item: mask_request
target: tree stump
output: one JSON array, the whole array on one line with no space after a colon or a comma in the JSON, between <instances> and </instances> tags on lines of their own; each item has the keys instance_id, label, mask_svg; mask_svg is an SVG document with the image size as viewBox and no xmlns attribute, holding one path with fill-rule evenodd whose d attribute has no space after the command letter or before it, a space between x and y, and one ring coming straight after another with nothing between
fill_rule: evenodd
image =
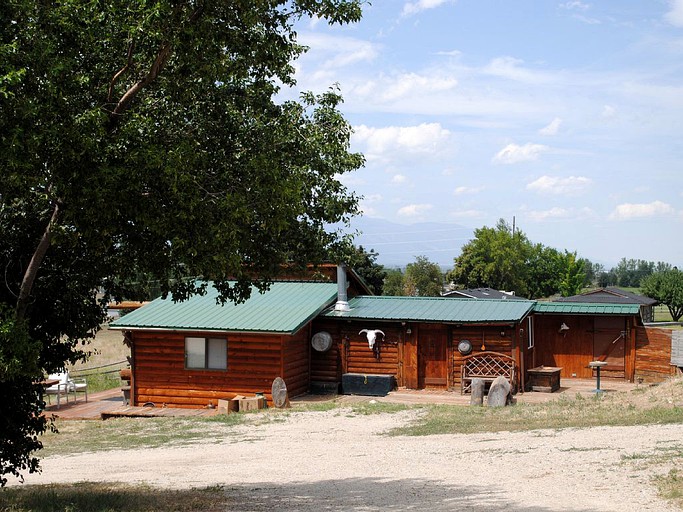
<instances>
[{"instance_id":1,"label":"tree stump","mask_svg":"<svg viewBox=\"0 0 683 512\"><path fill-rule=\"evenodd\" d=\"M508 404L511 393L511 386L508 380L504 376L499 376L492 383L488 394L487 405L489 407L503 407Z\"/></svg>"},{"instance_id":2,"label":"tree stump","mask_svg":"<svg viewBox=\"0 0 683 512\"><path fill-rule=\"evenodd\" d=\"M276 377L272 383L271 394L273 403L276 408L288 408L290 404L289 403L288 395L286 385L284 381L281 377Z\"/></svg>"},{"instance_id":3,"label":"tree stump","mask_svg":"<svg viewBox=\"0 0 683 512\"><path fill-rule=\"evenodd\" d=\"M479 378L474 378L471 382L471 393L470 406L483 406L483 401L485 389L485 381Z\"/></svg>"}]
</instances>

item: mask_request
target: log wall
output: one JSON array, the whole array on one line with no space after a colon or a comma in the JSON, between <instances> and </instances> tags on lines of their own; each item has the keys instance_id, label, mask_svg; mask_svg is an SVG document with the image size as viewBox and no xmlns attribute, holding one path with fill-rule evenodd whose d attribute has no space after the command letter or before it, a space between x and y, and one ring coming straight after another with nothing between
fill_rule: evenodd
<instances>
[{"instance_id":1,"label":"log wall","mask_svg":"<svg viewBox=\"0 0 683 512\"><path fill-rule=\"evenodd\" d=\"M676 374L676 367L671 364L671 344L672 330L663 328L643 327L636 327L636 350L635 373L636 379L642 379L647 382L660 382Z\"/></svg>"},{"instance_id":2,"label":"log wall","mask_svg":"<svg viewBox=\"0 0 683 512\"><path fill-rule=\"evenodd\" d=\"M279 376L286 380L290 396L306 391L308 387L308 378L306 374L308 367L307 345L301 341L305 336L296 337L263 334L255 335L247 334L187 333L139 331L132 334L133 343L134 373L132 392L133 405L142 405L148 402L161 406L194 408L205 407L210 403L215 407L219 398L231 398L236 394L252 395L257 392L264 392L269 400L272 381ZM219 338L224 337L228 340L227 353L227 370L185 369L185 336L193 336Z\"/></svg>"},{"instance_id":3,"label":"log wall","mask_svg":"<svg viewBox=\"0 0 683 512\"><path fill-rule=\"evenodd\" d=\"M288 396L292 397L297 396L308 392L310 387L310 336L309 329L305 328L295 335L282 337L282 345L283 355L282 359L283 365L282 377L287 387ZM271 386L267 387L270 391Z\"/></svg>"},{"instance_id":4,"label":"log wall","mask_svg":"<svg viewBox=\"0 0 683 512\"><path fill-rule=\"evenodd\" d=\"M321 352L311 349L311 382L332 383L341 383L342 367L341 355L342 341L340 330L340 322L335 321L317 320L313 322L312 331L312 335L318 332L325 331L329 333L332 337L333 341L332 347L326 352Z\"/></svg>"},{"instance_id":5,"label":"log wall","mask_svg":"<svg viewBox=\"0 0 683 512\"><path fill-rule=\"evenodd\" d=\"M402 330L400 324L363 324L351 322L340 325L340 333L342 341L342 368L344 373L365 373L370 374L393 375L398 379L399 368L398 349ZM358 333L363 329L381 329L385 334L384 338L378 334L380 353L377 359L369 346L366 335Z\"/></svg>"},{"instance_id":6,"label":"log wall","mask_svg":"<svg viewBox=\"0 0 683 512\"><path fill-rule=\"evenodd\" d=\"M459 390L461 386L462 374L462 363L464 356L460 354L457 348L461 340L469 340L472 344L472 353L489 351L494 352L498 352L515 357L512 352L514 340L514 328L495 326L464 326L462 327L454 327L451 332L451 376L449 386L455 390ZM502 337L501 333L506 333Z\"/></svg>"}]
</instances>

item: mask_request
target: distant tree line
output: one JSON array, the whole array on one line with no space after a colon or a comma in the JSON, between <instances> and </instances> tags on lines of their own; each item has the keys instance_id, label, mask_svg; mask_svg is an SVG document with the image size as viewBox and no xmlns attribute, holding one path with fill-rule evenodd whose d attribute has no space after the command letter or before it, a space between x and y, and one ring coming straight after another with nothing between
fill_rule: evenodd
<instances>
[{"instance_id":1,"label":"distant tree line","mask_svg":"<svg viewBox=\"0 0 683 512\"><path fill-rule=\"evenodd\" d=\"M457 289L490 287L498 290L513 291L518 296L534 299L556 295L569 296L579 294L585 289L593 287L619 286L625 288L643 288L643 292L669 306L674 320L683 316L683 298L680 300L682 311L678 314L676 298L679 288L676 280L683 274L668 263L623 258L616 266L608 270L603 265L578 256L576 252L563 251L530 241L522 231L514 229L502 218L494 227L484 227L475 230L473 239L462 247L461 254L454 259L454 268L445 273L425 256L418 256L404 269L387 269L376 263L377 253L358 248L355 270L370 284L376 294L399 296L440 296L446 286ZM683 284L679 294L683 296Z\"/></svg>"}]
</instances>

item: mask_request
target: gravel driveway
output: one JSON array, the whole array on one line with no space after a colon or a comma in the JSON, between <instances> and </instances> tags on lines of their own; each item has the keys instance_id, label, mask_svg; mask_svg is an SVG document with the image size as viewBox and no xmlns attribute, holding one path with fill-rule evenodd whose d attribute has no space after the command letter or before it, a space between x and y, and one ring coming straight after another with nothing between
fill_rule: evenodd
<instances>
[{"instance_id":1,"label":"gravel driveway","mask_svg":"<svg viewBox=\"0 0 683 512\"><path fill-rule=\"evenodd\" d=\"M668 472L667 467L645 466L638 455L680 446L683 430L680 425L637 427L601 427L597 428L414 437L389 437L383 432L412 420L417 411L411 410L393 414L356 415L345 409L322 412L295 412L273 423L237 426L237 435L189 446L48 457L42 461L43 474L26 476L26 483L89 481L132 482L176 489L220 485L231 498L226 510L255 511L347 511L401 510L540 511L661 511L678 510L657 497L650 481L654 474Z\"/></svg>"}]
</instances>

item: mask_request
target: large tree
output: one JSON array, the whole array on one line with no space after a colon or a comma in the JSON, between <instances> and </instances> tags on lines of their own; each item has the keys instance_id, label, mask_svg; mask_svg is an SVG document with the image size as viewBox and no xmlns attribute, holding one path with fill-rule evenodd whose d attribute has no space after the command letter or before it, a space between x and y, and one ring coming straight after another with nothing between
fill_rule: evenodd
<instances>
[{"instance_id":1,"label":"large tree","mask_svg":"<svg viewBox=\"0 0 683 512\"><path fill-rule=\"evenodd\" d=\"M378 254L372 249L369 251L365 250L363 246L358 246L352 253L347 262L360 276L370 288L375 295L382 295L384 286L385 278L387 277L387 273L383 265L377 263Z\"/></svg>"},{"instance_id":2,"label":"large tree","mask_svg":"<svg viewBox=\"0 0 683 512\"><path fill-rule=\"evenodd\" d=\"M673 320L677 322L683 315L683 272L674 267L668 270L658 271L643 279L641 286L641 290L643 294L654 299L667 306Z\"/></svg>"},{"instance_id":3,"label":"large tree","mask_svg":"<svg viewBox=\"0 0 683 512\"><path fill-rule=\"evenodd\" d=\"M438 264L432 262L425 256L417 256L414 262L407 265L404 278L404 295L409 296L419 296L423 297L438 296L442 295L444 276Z\"/></svg>"},{"instance_id":4,"label":"large tree","mask_svg":"<svg viewBox=\"0 0 683 512\"><path fill-rule=\"evenodd\" d=\"M180 300L204 289L191 275L214 281L224 300L244 300L254 279L262 289L276 276L283 263L313 263L346 246L338 233L327 233L324 226L345 221L357 211L357 198L342 185L337 177L362 166L363 156L349 152L350 126L338 112L339 94L333 89L321 95L304 94L299 101L277 101L279 88L294 85L292 61L305 49L297 43L294 24L303 16L320 17L337 24L359 20L361 0L259 0L59 1L14 0L0 3L0 265L3 270L0 311L0 485L6 482L5 475L37 470L38 462L33 452L41 447L39 436L47 427L36 380L86 355L81 343L93 336L104 317L95 289L119 299L128 293L125 284L141 274L161 284L160 291Z\"/></svg>"},{"instance_id":5,"label":"large tree","mask_svg":"<svg viewBox=\"0 0 683 512\"><path fill-rule=\"evenodd\" d=\"M518 295L526 296L529 290L527 284L529 266L527 264L532 252L532 245L522 231L513 231L507 222L500 218L495 228L484 227L474 230L475 238L463 246L461 255L454 259L454 269L447 274L447 279L455 284L466 288L489 287L500 290L515 291Z\"/></svg>"}]
</instances>

